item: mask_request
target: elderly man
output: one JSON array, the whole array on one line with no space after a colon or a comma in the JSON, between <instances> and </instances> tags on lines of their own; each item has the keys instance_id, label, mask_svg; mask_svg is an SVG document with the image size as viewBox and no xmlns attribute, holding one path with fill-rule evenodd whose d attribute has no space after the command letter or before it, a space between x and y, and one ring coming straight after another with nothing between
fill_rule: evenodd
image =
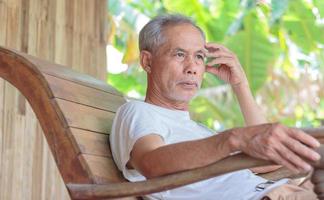
<instances>
[{"instance_id":1,"label":"elderly man","mask_svg":"<svg viewBox=\"0 0 324 200\"><path fill-rule=\"evenodd\" d=\"M148 86L145 101L132 101L125 104L118 109L110 138L112 153L118 167L129 181L138 181L204 166L222 159L236 152L241 151L251 156L273 161L290 169L295 172L310 171L311 167L307 162L319 160L321 156L312 150L320 145L318 141L312 137L297 129L289 128L279 124L266 124L267 121L256 104L251 93L247 79L237 57L228 49L222 45L211 43L206 43L203 31L188 18L178 15L166 15L156 17L143 27L140 33L139 39L140 57L141 65L147 74ZM245 199L316 199L315 193L295 186L290 190L287 178L274 183L255 175L252 171L257 172L271 170L267 168L249 170L243 170L227 174L189 185L166 191L145 196L146 199L170 199L174 200L187 199L226 199L230 200ZM236 128L215 134L215 132L191 120L188 111L188 104L200 87L205 72L209 72L231 85L233 90L236 95L247 126L243 128ZM212 58L208 64L204 62L206 57ZM260 185L267 186L260 189Z\"/></svg>"}]
</instances>

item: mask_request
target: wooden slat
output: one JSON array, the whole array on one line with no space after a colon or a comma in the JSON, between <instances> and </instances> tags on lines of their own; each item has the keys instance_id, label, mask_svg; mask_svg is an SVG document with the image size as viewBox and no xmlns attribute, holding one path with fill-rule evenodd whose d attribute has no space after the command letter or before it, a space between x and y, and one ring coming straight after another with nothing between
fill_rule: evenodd
<instances>
[{"instance_id":1,"label":"wooden slat","mask_svg":"<svg viewBox=\"0 0 324 200\"><path fill-rule=\"evenodd\" d=\"M4 80L0 78L0 119L3 119L1 120L0 121L0 170L3 162L2 157L3 153L3 149L2 144L3 146L4 130L4 123L3 125L4 119L4 96L5 88ZM1 198L1 193L0 196ZM1 9L1 5L0 7Z\"/></svg>"},{"instance_id":2,"label":"wooden slat","mask_svg":"<svg viewBox=\"0 0 324 200\"><path fill-rule=\"evenodd\" d=\"M72 135L73 135L79 148L80 148L81 153L85 154L96 155L94 156L112 157L111 151L110 150L110 146L108 140L108 135L93 132L74 128L71 128Z\"/></svg>"},{"instance_id":3,"label":"wooden slat","mask_svg":"<svg viewBox=\"0 0 324 200\"><path fill-rule=\"evenodd\" d=\"M94 179L96 183L101 184L105 183L126 182L121 173L116 166L112 158L96 156L92 155L82 154L80 156L88 166L89 169L92 174Z\"/></svg>"},{"instance_id":4,"label":"wooden slat","mask_svg":"<svg viewBox=\"0 0 324 200\"><path fill-rule=\"evenodd\" d=\"M29 55L19 52L16 51L16 53L21 55L26 58L35 65L37 66L42 73L50 75L57 77L75 82L79 84L94 88L106 92L122 96L122 94L112 87L104 82L86 74L81 73L67 68L61 65L52 63L45 60L42 60L33 56Z\"/></svg>"},{"instance_id":5,"label":"wooden slat","mask_svg":"<svg viewBox=\"0 0 324 200\"><path fill-rule=\"evenodd\" d=\"M1 2L0 0L1 4L0 2L0 27L6 27L7 23L7 5L6 7L5 2ZM6 35L7 31L0 31L0 44L5 44L6 40Z\"/></svg>"},{"instance_id":6,"label":"wooden slat","mask_svg":"<svg viewBox=\"0 0 324 200\"><path fill-rule=\"evenodd\" d=\"M114 116L114 113L79 104L72 102L60 99L54 99L52 100L56 100L64 115L69 126L101 133L106 134L110 132Z\"/></svg>"},{"instance_id":7,"label":"wooden slat","mask_svg":"<svg viewBox=\"0 0 324 200\"><path fill-rule=\"evenodd\" d=\"M2 156L3 161L1 167L0 165L1 175L6 174L7 176L3 178L1 176L0 183L0 191L10 191L15 188L15 184L17 183L17 175L21 173L18 170L16 173L10 169L14 168L15 164L17 165L19 161L22 157L20 156L18 152L21 151L21 147L22 147L21 143L23 136L18 139L17 134L11 133L18 131L23 132L22 126L25 124L19 124L24 122L17 114L15 107L17 103L16 98L16 92L13 86L7 82L5 82L5 86L4 95L6 98L4 101L4 107L5 109L3 115L3 119L2 117L4 127L3 128L4 135L3 140L3 158ZM0 194L0 199L14 199L21 198L20 194L15 193L17 194L2 192ZM13 157L15 159L9 159Z\"/></svg>"},{"instance_id":8,"label":"wooden slat","mask_svg":"<svg viewBox=\"0 0 324 200\"><path fill-rule=\"evenodd\" d=\"M75 83L64 79L58 78L54 76L49 75L45 75L46 80L48 81L55 97L91 106L96 108L103 109L109 111L116 112L117 108L121 106L126 101L122 96L116 95L86 86Z\"/></svg>"}]
</instances>

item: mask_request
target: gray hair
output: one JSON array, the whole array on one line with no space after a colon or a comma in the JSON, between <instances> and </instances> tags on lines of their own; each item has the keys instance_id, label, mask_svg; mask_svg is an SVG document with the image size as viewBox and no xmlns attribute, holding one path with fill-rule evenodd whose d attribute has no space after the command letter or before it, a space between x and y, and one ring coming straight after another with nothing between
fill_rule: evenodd
<instances>
[{"instance_id":1,"label":"gray hair","mask_svg":"<svg viewBox=\"0 0 324 200\"><path fill-rule=\"evenodd\" d=\"M161 44L165 42L165 38L163 35L163 31L167 26L171 25L190 24L196 28L200 31L204 39L205 39L205 35L201 28L196 25L191 19L185 16L178 14L168 14L166 15L161 15L154 18L145 25L140 32L139 37L139 47L140 51L145 50L152 52L158 48Z\"/></svg>"}]
</instances>

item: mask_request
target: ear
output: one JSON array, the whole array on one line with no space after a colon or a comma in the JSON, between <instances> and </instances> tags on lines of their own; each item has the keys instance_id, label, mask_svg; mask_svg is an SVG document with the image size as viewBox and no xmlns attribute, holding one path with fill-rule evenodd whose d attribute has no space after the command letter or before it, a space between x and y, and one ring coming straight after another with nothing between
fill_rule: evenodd
<instances>
[{"instance_id":1,"label":"ear","mask_svg":"<svg viewBox=\"0 0 324 200\"><path fill-rule=\"evenodd\" d=\"M152 55L149 51L143 50L140 53L140 63L142 67L144 70L145 71L148 73L152 72L151 71L151 69Z\"/></svg>"}]
</instances>

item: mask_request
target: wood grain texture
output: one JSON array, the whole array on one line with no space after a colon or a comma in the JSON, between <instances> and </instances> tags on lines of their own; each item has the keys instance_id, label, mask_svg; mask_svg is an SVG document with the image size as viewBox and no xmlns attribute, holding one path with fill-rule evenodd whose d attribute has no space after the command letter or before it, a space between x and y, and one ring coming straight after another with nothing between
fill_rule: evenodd
<instances>
[{"instance_id":1,"label":"wood grain texture","mask_svg":"<svg viewBox=\"0 0 324 200\"><path fill-rule=\"evenodd\" d=\"M108 136L114 116L114 112L86 105L84 101L91 97L77 94L77 91L85 90L90 92L96 91L95 97L99 95L106 97L102 101L109 101L117 97L116 102L112 101L116 108L125 102L123 98L108 91L108 92L83 85L74 85L77 83L54 77L50 77L38 69L42 68L29 61L30 57L20 53L0 47L0 76L7 80L15 86L30 103L41 125L59 170L65 183L93 183L97 184L110 183L119 183L127 181L122 176L111 157L111 152L109 151ZM61 97L76 98L72 101L55 97L55 91L59 91L61 87ZM27 111L22 107L13 107L17 112L21 114ZM74 90L64 90L68 83ZM65 92L71 92L75 95L70 96L63 93ZM33 169L39 172L38 164ZM60 85L50 86L62 81ZM96 101L100 105L101 101ZM51 89L57 87L57 90ZM82 104L78 103L80 99ZM20 101L19 97L16 101ZM110 106L109 110L113 110Z\"/></svg>"},{"instance_id":2,"label":"wood grain texture","mask_svg":"<svg viewBox=\"0 0 324 200\"><path fill-rule=\"evenodd\" d=\"M112 122L114 116L114 112L97 108L76 102L55 97L53 88L61 86L63 91L67 85L72 83L72 89L75 88L90 91L97 91L99 95L111 97L111 99L120 105L124 103L124 99L117 95L90 87L82 85L73 85L77 83L54 77L47 79L49 75L43 74L39 69L42 67L36 66L34 62L30 62L29 57L23 54L0 47L0 76L13 84L30 103L40 123L45 135L60 172L65 183L93 183L97 184L110 183L119 183L127 181L122 176L111 157L110 151L104 148L109 148L107 135L110 131ZM23 106L12 108L21 114L26 112ZM61 81L62 84L51 87L51 84ZM79 98L74 99L83 101L91 96ZM76 94L78 90L73 89L71 92ZM33 169L41 171L36 165ZM112 107L106 108L113 111ZM51 83L49 80L53 78ZM19 97L16 101L20 101ZM109 101L109 98L104 99Z\"/></svg>"},{"instance_id":3,"label":"wood grain texture","mask_svg":"<svg viewBox=\"0 0 324 200\"><path fill-rule=\"evenodd\" d=\"M74 70L70 70L64 66L57 64L52 63L45 60L41 60L33 56L19 52L16 52L16 53L25 57L32 63L37 66L39 66L39 70L45 74L46 74L57 77L77 83L83 85L90 87L110 93L122 96L119 92L117 92L114 88L107 84L103 81L95 78L94 77Z\"/></svg>"},{"instance_id":4,"label":"wood grain texture","mask_svg":"<svg viewBox=\"0 0 324 200\"><path fill-rule=\"evenodd\" d=\"M98 184L113 183L118 183L127 182L123 177L119 170L117 168L112 158L83 154L79 155L83 158L88 165L89 169L92 173L93 178L94 178L96 183Z\"/></svg>"},{"instance_id":5,"label":"wood grain texture","mask_svg":"<svg viewBox=\"0 0 324 200\"><path fill-rule=\"evenodd\" d=\"M105 31L106 15L106 0L87 1L83 0L0 0L0 45L22 51L40 58L72 67L77 71L88 74L102 80L106 79ZM30 105L22 94L8 82L0 78L0 199L70 199L67 191L44 136L42 129ZM78 52L72 52L78 46L83 49ZM81 17L88 20L75 22ZM91 8L91 18L86 17L89 12ZM83 24L83 30L79 29L79 23ZM82 4L82 9L77 4ZM78 35L78 39L73 39ZM91 59L86 59L90 55Z\"/></svg>"},{"instance_id":6,"label":"wood grain texture","mask_svg":"<svg viewBox=\"0 0 324 200\"><path fill-rule=\"evenodd\" d=\"M49 83L50 87L52 90L55 97L66 100L89 106L96 108L102 109L107 111L116 112L117 108L121 106L121 105L127 101L121 96L113 94L110 92L99 90L93 86L91 87L67 80L50 75L45 74L44 76Z\"/></svg>"},{"instance_id":7,"label":"wood grain texture","mask_svg":"<svg viewBox=\"0 0 324 200\"><path fill-rule=\"evenodd\" d=\"M69 127L73 127L87 130L100 133L107 134L110 132L112 126L113 120L115 113L83 105L68 101L55 98L57 99L55 99L63 113Z\"/></svg>"},{"instance_id":8,"label":"wood grain texture","mask_svg":"<svg viewBox=\"0 0 324 200\"><path fill-rule=\"evenodd\" d=\"M98 133L84 130L75 128L70 128L73 135L75 139L77 144L76 144L80 149L81 153L86 154L105 157L109 157L112 158L112 155L110 150L110 146L108 140L108 135Z\"/></svg>"},{"instance_id":9,"label":"wood grain texture","mask_svg":"<svg viewBox=\"0 0 324 200\"><path fill-rule=\"evenodd\" d=\"M79 162L75 162L75 159L77 159L78 149L71 149L70 140L68 137L69 133L67 129L64 128L68 126L67 125L62 114L56 102L51 100L53 97L52 93L45 80L37 69L37 67L32 65L21 57L17 56L12 52L4 50L0 47L0 75L14 85L29 101L41 125L46 137L48 143L57 162L64 180L67 181L88 182L87 173L83 168ZM70 168L74 168L74 172L67 170ZM16 106L13 110L17 110Z\"/></svg>"}]
</instances>

